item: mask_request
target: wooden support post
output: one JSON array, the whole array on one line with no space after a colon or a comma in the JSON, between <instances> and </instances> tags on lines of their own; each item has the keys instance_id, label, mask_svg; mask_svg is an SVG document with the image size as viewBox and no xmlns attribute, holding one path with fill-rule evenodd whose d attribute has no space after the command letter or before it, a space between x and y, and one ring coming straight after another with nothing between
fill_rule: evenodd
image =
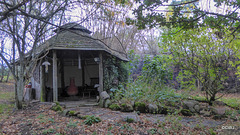
<instances>
[{"instance_id":1,"label":"wooden support post","mask_svg":"<svg viewBox=\"0 0 240 135\"><path fill-rule=\"evenodd\" d=\"M64 59L62 55L61 60L61 91L62 93L65 87L64 73Z\"/></svg>"},{"instance_id":2,"label":"wooden support post","mask_svg":"<svg viewBox=\"0 0 240 135\"><path fill-rule=\"evenodd\" d=\"M85 62L82 58L81 65L82 69L81 67L82 70L82 86L85 86Z\"/></svg>"},{"instance_id":3,"label":"wooden support post","mask_svg":"<svg viewBox=\"0 0 240 135\"><path fill-rule=\"evenodd\" d=\"M53 50L53 101L56 102L58 101L58 88L57 79L58 81L57 72L57 54L55 50Z\"/></svg>"},{"instance_id":4,"label":"wooden support post","mask_svg":"<svg viewBox=\"0 0 240 135\"><path fill-rule=\"evenodd\" d=\"M99 65L99 86L98 91L99 89L99 95L103 90L103 61L102 52L100 52L99 55L99 60L100 58Z\"/></svg>"},{"instance_id":5,"label":"wooden support post","mask_svg":"<svg viewBox=\"0 0 240 135\"><path fill-rule=\"evenodd\" d=\"M41 102L45 102L46 101L46 97L45 82L45 66L40 65L40 81L41 95Z\"/></svg>"}]
</instances>

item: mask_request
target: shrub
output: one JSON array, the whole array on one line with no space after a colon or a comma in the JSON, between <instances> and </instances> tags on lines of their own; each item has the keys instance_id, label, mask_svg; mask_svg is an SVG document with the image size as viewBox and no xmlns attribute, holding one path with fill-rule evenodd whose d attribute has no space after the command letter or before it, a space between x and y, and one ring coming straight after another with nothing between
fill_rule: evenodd
<instances>
[{"instance_id":1,"label":"shrub","mask_svg":"<svg viewBox=\"0 0 240 135\"><path fill-rule=\"evenodd\" d=\"M84 115L86 116L81 116L81 119L86 119L91 116L89 115Z\"/></svg>"},{"instance_id":2,"label":"shrub","mask_svg":"<svg viewBox=\"0 0 240 135\"><path fill-rule=\"evenodd\" d=\"M127 105L128 104L125 103L121 104L121 107L126 107Z\"/></svg>"},{"instance_id":3,"label":"shrub","mask_svg":"<svg viewBox=\"0 0 240 135\"><path fill-rule=\"evenodd\" d=\"M134 121L134 119L132 118L128 118L127 116L126 122L131 123L135 122Z\"/></svg>"},{"instance_id":4,"label":"shrub","mask_svg":"<svg viewBox=\"0 0 240 135\"><path fill-rule=\"evenodd\" d=\"M55 129L50 128L48 129L43 131L43 134L48 134L56 132L55 131Z\"/></svg>"},{"instance_id":5,"label":"shrub","mask_svg":"<svg viewBox=\"0 0 240 135\"><path fill-rule=\"evenodd\" d=\"M77 127L77 123L79 122L74 122L70 121L67 125L68 128L74 127L73 128Z\"/></svg>"},{"instance_id":6,"label":"shrub","mask_svg":"<svg viewBox=\"0 0 240 135\"><path fill-rule=\"evenodd\" d=\"M51 109L55 111L63 111L63 109L58 102L56 102L56 106L55 104Z\"/></svg>"},{"instance_id":7,"label":"shrub","mask_svg":"<svg viewBox=\"0 0 240 135\"><path fill-rule=\"evenodd\" d=\"M84 122L84 124L89 125L91 125L95 123L101 122L101 119L99 117L95 117L93 114L92 116L88 116Z\"/></svg>"},{"instance_id":8,"label":"shrub","mask_svg":"<svg viewBox=\"0 0 240 135\"><path fill-rule=\"evenodd\" d=\"M117 104L113 104L108 107L112 110L120 110L120 106Z\"/></svg>"}]
</instances>

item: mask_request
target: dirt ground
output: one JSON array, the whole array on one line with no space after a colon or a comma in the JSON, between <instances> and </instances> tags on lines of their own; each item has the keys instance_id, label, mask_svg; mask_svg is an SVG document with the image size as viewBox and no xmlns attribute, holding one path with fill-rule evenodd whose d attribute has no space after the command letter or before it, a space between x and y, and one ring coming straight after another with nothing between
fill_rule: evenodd
<instances>
[{"instance_id":1,"label":"dirt ground","mask_svg":"<svg viewBox=\"0 0 240 135\"><path fill-rule=\"evenodd\" d=\"M82 134L90 135L95 134L105 135L107 134L111 135L120 134L134 134L138 135L159 134L210 134L214 133L221 134L230 134L232 135L240 133L240 124L239 120L235 121L230 119L213 120L211 117L207 117L197 116L187 117L180 115L170 115L154 114L142 113L139 115L135 112L126 113L118 111L113 111L109 109L96 107L97 106L78 107L66 108L72 110L79 112L82 116L89 115L93 115L100 118L102 121L98 123L92 125L88 125L84 124L86 120L77 118L73 116L71 117L65 116L61 114L50 109L51 107L51 103L49 104L37 102L30 103L32 104L25 105L24 109L20 110L13 109L7 116L7 117L0 121L0 134L6 135L17 134L31 135L36 134L51 134L58 135L71 134L75 135ZM13 92L14 88L12 83L0 85L0 92L4 93L9 92ZM132 123L126 122L124 119L126 118L134 118L136 121ZM0 99L0 103L12 102L5 99ZM228 129L233 128L235 129Z\"/></svg>"},{"instance_id":2,"label":"dirt ground","mask_svg":"<svg viewBox=\"0 0 240 135\"><path fill-rule=\"evenodd\" d=\"M99 123L94 124L90 126L84 124L84 120L80 119L76 117L71 117L63 116L57 112L53 111L50 104L45 104L37 102L38 103L33 103L26 107L22 110L18 110L13 112L4 120L0 122L0 133L5 134L28 134L26 135L35 134L101 134L137 134L141 135L154 134L161 134L159 133L168 134L180 133L189 134L209 134L211 129L218 133L226 133L227 130L223 130L221 126L234 126L236 130L230 130L231 134L237 134L240 129L239 129L238 125L239 121L233 121L228 119L220 120L214 120L210 118L196 116L192 117L176 116L170 116L158 114L141 114L139 115L133 112L125 113L108 109L96 107L82 107L70 108L70 110L79 111L81 115L92 115L100 117L102 121ZM136 122L132 123L127 123L122 120L127 117L136 119Z\"/></svg>"}]
</instances>

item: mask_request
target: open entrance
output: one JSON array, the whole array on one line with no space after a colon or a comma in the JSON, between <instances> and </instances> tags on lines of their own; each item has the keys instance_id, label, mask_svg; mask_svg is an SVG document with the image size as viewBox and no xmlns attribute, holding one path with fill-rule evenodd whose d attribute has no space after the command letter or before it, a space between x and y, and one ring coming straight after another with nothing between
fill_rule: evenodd
<instances>
[{"instance_id":1,"label":"open entrance","mask_svg":"<svg viewBox=\"0 0 240 135\"><path fill-rule=\"evenodd\" d=\"M91 100L96 100L96 95L97 97L98 93L97 89L99 85L99 51L86 51L80 50L82 51L74 50L56 50L57 64L57 68L54 70L57 70L57 80L53 79L54 66L49 66L49 72L44 74L45 81L45 87L46 101L53 101L53 89L54 81L57 81L57 89L58 101L62 102L63 101L72 101ZM46 60L50 62L51 65L54 64L52 59L53 57L51 52L50 52L48 57L46 57Z\"/></svg>"}]
</instances>

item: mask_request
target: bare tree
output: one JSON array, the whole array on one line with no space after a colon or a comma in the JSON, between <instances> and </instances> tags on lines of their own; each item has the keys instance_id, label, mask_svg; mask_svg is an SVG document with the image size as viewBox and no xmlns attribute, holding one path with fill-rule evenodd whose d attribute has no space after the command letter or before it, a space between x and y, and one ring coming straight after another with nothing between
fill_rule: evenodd
<instances>
[{"instance_id":1,"label":"bare tree","mask_svg":"<svg viewBox=\"0 0 240 135\"><path fill-rule=\"evenodd\" d=\"M155 54L158 50L157 40L153 38L155 38L152 30L140 30L134 25L130 26L126 25L125 18L129 16L129 10L133 9L133 4L129 1L122 3L102 1L91 1L86 0L78 3L78 11L81 15L87 15L86 19L81 16L75 16L75 17L86 21L80 21L84 26L94 31L93 37L99 39L105 43L108 47L115 50L115 51L119 50L126 53L130 50L134 50L137 53L146 53Z\"/></svg>"},{"instance_id":2,"label":"bare tree","mask_svg":"<svg viewBox=\"0 0 240 135\"><path fill-rule=\"evenodd\" d=\"M4 62L1 58L0 64L1 68L0 66L0 82L2 82L4 77L5 69ZM4 40L2 40L1 43L1 50L0 50L2 54L4 50L4 46L3 43L4 45Z\"/></svg>"},{"instance_id":3,"label":"bare tree","mask_svg":"<svg viewBox=\"0 0 240 135\"><path fill-rule=\"evenodd\" d=\"M65 11L68 4L68 0L59 0L45 1L47 0L30 1L26 0L20 3L16 0L12 0L10 1L5 1L0 3L3 10L4 9L8 9L5 11L0 11L1 15L3 16L0 21L0 31L1 31L7 34L11 37L12 41L12 48L13 52L12 57L12 61L10 62L3 53L0 53L0 57L4 60L11 72L15 80L16 84L15 90L16 94L16 107L21 110L22 106L24 85L28 81L31 72L35 66L37 62L40 55L36 51L37 46L47 37L49 36L53 26L48 24L53 24L56 26L59 21L58 17Z\"/></svg>"}]
</instances>

